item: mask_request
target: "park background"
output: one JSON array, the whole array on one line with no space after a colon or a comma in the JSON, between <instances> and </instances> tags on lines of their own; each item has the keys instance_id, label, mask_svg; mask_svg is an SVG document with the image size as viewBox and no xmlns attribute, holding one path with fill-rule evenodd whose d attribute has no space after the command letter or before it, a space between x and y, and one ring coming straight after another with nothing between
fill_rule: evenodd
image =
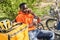
<instances>
[{"instance_id":1,"label":"park background","mask_svg":"<svg viewBox=\"0 0 60 40\"><path fill-rule=\"evenodd\" d=\"M55 3L53 2L56 0L0 0L0 20L6 19L10 19L11 20L15 19L16 15L17 16L19 9L19 4L23 2L27 3L28 7L31 8L34 13L41 18L42 17L48 15L49 15L48 12L50 8L51 5Z\"/></svg>"}]
</instances>

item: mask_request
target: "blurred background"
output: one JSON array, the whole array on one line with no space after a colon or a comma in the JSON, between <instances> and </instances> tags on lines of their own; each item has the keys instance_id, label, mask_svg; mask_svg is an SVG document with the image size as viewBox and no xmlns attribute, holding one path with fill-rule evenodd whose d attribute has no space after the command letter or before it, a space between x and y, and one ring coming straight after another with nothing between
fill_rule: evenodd
<instances>
[{"instance_id":1,"label":"blurred background","mask_svg":"<svg viewBox=\"0 0 60 40\"><path fill-rule=\"evenodd\" d=\"M48 15L48 11L49 11L51 5L54 4L55 0L0 0L0 20L8 18L8 19L13 20L16 16L18 13L17 13L19 9L19 4L23 2L27 3L28 7L32 9L32 10L37 16L42 17L46 15ZM60 0L57 0L59 1L60 1Z\"/></svg>"}]
</instances>

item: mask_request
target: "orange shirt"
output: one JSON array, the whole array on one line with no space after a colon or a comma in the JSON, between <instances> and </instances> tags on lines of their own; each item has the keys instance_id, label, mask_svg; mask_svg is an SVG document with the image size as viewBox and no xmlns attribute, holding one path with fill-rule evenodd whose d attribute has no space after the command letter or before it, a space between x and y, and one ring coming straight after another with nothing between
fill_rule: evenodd
<instances>
[{"instance_id":1,"label":"orange shirt","mask_svg":"<svg viewBox=\"0 0 60 40\"><path fill-rule=\"evenodd\" d=\"M20 14L24 12L20 11L17 13Z\"/></svg>"},{"instance_id":2,"label":"orange shirt","mask_svg":"<svg viewBox=\"0 0 60 40\"><path fill-rule=\"evenodd\" d=\"M19 12L18 16L16 18L16 22L19 22L24 23L29 25L32 24L34 16L33 15L29 13L30 14L26 14L22 12ZM34 30L35 28L35 26L33 24L30 28L29 26L29 30Z\"/></svg>"}]
</instances>

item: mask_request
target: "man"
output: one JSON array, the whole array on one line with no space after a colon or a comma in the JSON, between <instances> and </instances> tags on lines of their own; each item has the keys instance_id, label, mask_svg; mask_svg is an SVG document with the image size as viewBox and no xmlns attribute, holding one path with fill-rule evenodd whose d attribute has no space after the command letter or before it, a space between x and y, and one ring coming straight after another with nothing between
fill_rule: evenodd
<instances>
[{"instance_id":1,"label":"man","mask_svg":"<svg viewBox=\"0 0 60 40\"><path fill-rule=\"evenodd\" d=\"M16 18L16 22L19 22L27 24L29 28L28 27L29 32L30 40L37 40L41 38L46 38L48 40L54 40L54 33L50 31L45 30L41 30L37 29L36 28L34 24L34 20L35 16L32 12L33 11L29 10L26 4L27 3L22 3L19 5L20 9L20 10L17 17ZM38 19L39 19L39 18L38 17ZM39 21L38 22L39 24Z\"/></svg>"}]
</instances>

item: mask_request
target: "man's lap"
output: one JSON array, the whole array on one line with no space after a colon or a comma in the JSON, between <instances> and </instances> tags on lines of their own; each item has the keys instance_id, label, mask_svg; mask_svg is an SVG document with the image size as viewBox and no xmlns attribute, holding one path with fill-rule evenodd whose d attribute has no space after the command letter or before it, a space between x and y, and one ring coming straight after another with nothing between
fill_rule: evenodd
<instances>
[{"instance_id":1,"label":"man's lap","mask_svg":"<svg viewBox=\"0 0 60 40\"><path fill-rule=\"evenodd\" d=\"M41 30L37 36L38 39L43 38L48 38L48 39L53 36L53 32L46 30Z\"/></svg>"},{"instance_id":2,"label":"man's lap","mask_svg":"<svg viewBox=\"0 0 60 40\"><path fill-rule=\"evenodd\" d=\"M37 30L30 31L29 34L31 38L35 38L34 37L36 38L37 36L38 39L43 38L47 38L45 37L49 38L52 37L53 33L53 32L46 30L41 30L37 29Z\"/></svg>"}]
</instances>

